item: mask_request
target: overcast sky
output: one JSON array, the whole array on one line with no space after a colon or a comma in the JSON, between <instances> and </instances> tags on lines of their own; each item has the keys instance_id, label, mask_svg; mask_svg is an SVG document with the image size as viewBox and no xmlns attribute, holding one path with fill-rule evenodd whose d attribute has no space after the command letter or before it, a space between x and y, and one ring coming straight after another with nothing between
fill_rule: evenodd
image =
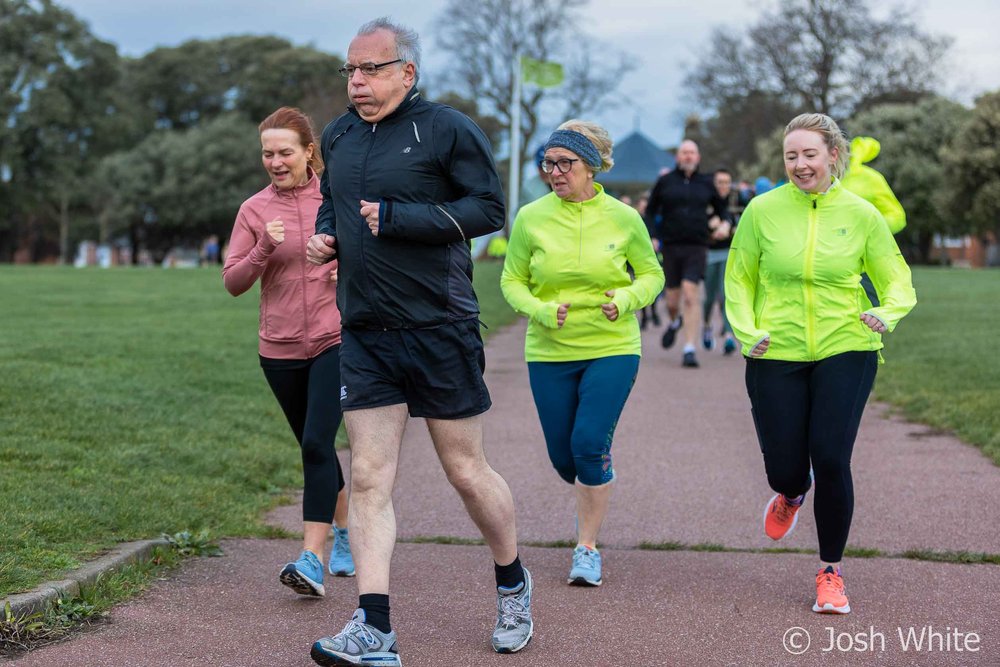
<instances>
[{"instance_id":1,"label":"overcast sky","mask_svg":"<svg viewBox=\"0 0 1000 667\"><path fill-rule=\"evenodd\" d=\"M327 51L343 55L359 24L385 14L418 30L424 42L424 72L432 82L434 72L447 65L447 56L438 49L430 26L445 3L441 0L283 0L157 0L56 0L89 23L93 33L116 44L124 55L140 55L159 45L174 46L188 39L251 33L281 35L300 45L310 44ZM624 104L615 109L600 111L590 116L607 127L617 141L638 125L660 145L674 145L679 141L684 114L694 110L684 98L681 84L687 67L703 54L712 27L721 23L736 27L752 24L764 3L751 3L744 0L702 0L695 2L675 0L591 0L588 11L593 17L587 31L608 44L635 57L637 65L618 88ZM979 93L1000 88L1000 41L996 37L996 26L1000 25L1000 3L995 0L913 0L910 4L918 9L921 24L930 32L952 36L956 39L947 68L947 88L942 92L967 104ZM345 85L338 75L330 85Z\"/></svg>"}]
</instances>

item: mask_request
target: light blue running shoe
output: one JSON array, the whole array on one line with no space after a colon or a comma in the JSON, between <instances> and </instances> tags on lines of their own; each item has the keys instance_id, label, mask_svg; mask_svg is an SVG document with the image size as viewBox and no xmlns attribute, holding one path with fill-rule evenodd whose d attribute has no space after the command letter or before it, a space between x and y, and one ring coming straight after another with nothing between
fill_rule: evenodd
<instances>
[{"instance_id":1,"label":"light blue running shoe","mask_svg":"<svg viewBox=\"0 0 1000 667\"><path fill-rule=\"evenodd\" d=\"M298 560L287 564L281 571L279 576L280 582L302 595L321 597L325 595L325 590L323 584L323 567L317 556L310 551L303 550Z\"/></svg>"},{"instance_id":2,"label":"light blue running shoe","mask_svg":"<svg viewBox=\"0 0 1000 667\"><path fill-rule=\"evenodd\" d=\"M602 585L602 557L598 551L583 545L578 545L573 552L572 567L567 582L571 584L579 585L598 586Z\"/></svg>"},{"instance_id":3,"label":"light blue running shoe","mask_svg":"<svg viewBox=\"0 0 1000 667\"><path fill-rule=\"evenodd\" d=\"M333 530L334 536L334 540L328 561L328 570L331 575L350 577L355 576L355 568L350 548L348 529L334 526Z\"/></svg>"},{"instance_id":4,"label":"light blue running shoe","mask_svg":"<svg viewBox=\"0 0 1000 667\"><path fill-rule=\"evenodd\" d=\"M366 623L364 610L357 609L352 618L340 633L334 636L321 638L313 644L310 655L316 663L326 666L340 666L361 665L381 667L401 667L395 632L383 633L376 628Z\"/></svg>"}]
</instances>

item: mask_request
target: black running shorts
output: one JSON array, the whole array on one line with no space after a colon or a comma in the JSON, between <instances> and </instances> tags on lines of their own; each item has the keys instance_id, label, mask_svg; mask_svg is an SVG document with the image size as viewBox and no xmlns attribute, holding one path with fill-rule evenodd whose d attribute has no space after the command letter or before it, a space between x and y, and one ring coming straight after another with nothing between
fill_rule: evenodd
<instances>
[{"instance_id":1,"label":"black running shorts","mask_svg":"<svg viewBox=\"0 0 1000 667\"><path fill-rule=\"evenodd\" d=\"M661 251L663 258L663 266L665 277L665 288L672 289L680 287L682 280L699 283L704 280L707 261L707 247L700 245L685 245L669 244L661 246Z\"/></svg>"},{"instance_id":2,"label":"black running shorts","mask_svg":"<svg viewBox=\"0 0 1000 667\"><path fill-rule=\"evenodd\" d=\"M439 419L460 419L484 413L491 407L491 399L483 378L485 358L478 320L470 319L425 329L407 329L386 331L347 329L342 330L341 357L341 409L347 411L407 403L410 416Z\"/></svg>"}]
</instances>

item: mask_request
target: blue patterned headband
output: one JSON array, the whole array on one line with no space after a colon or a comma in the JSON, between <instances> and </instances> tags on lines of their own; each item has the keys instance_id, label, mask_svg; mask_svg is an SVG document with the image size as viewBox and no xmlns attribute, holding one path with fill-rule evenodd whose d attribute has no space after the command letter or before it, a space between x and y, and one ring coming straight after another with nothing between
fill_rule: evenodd
<instances>
[{"instance_id":1,"label":"blue patterned headband","mask_svg":"<svg viewBox=\"0 0 1000 667\"><path fill-rule=\"evenodd\" d=\"M596 170L600 169L602 165L602 160L599 152L593 143L584 135L578 132L570 130L555 130L550 136L545 145L545 150L556 147L564 148L578 155L590 166Z\"/></svg>"}]
</instances>

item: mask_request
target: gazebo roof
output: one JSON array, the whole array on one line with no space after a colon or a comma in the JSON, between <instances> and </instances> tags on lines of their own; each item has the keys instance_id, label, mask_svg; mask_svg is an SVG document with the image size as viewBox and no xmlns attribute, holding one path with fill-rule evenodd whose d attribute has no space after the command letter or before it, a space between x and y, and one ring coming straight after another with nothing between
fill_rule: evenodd
<instances>
[{"instance_id":1,"label":"gazebo roof","mask_svg":"<svg viewBox=\"0 0 1000 667\"><path fill-rule=\"evenodd\" d=\"M655 145L652 140L637 130L615 144L613 154L615 164L611 170L597 175L596 180L605 185L647 184L651 185L655 182L663 168L674 169L675 161L673 155Z\"/></svg>"}]
</instances>

